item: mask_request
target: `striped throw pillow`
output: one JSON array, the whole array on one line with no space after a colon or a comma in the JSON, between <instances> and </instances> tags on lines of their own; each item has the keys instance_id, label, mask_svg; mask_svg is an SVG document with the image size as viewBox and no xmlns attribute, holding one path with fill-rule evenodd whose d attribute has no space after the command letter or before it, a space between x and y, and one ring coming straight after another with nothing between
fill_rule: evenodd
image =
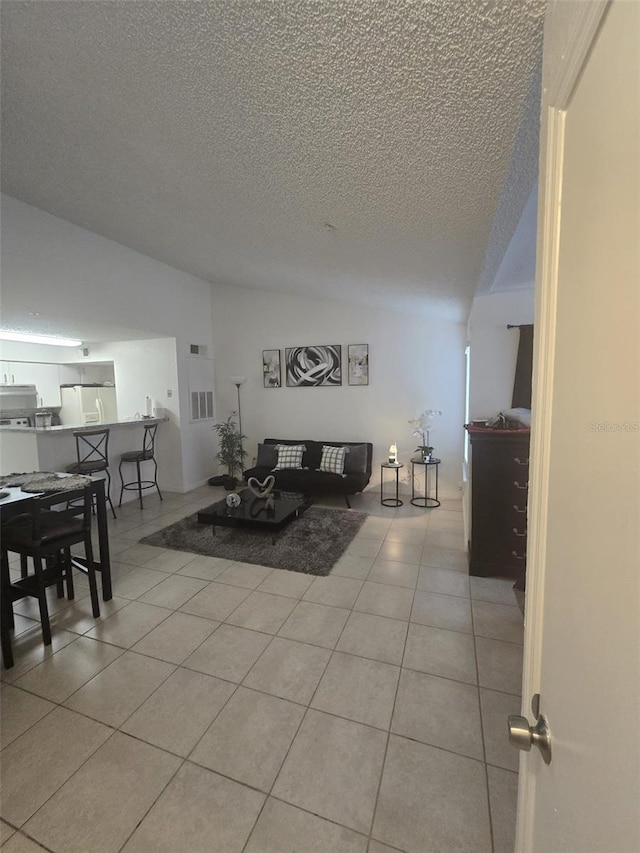
<instances>
[{"instance_id":1,"label":"striped throw pillow","mask_svg":"<svg viewBox=\"0 0 640 853\"><path fill-rule=\"evenodd\" d=\"M276 444L277 456L277 464L273 470L296 469L302 469L302 458L303 454L306 449L306 445L286 445Z\"/></svg>"},{"instance_id":2,"label":"striped throw pillow","mask_svg":"<svg viewBox=\"0 0 640 853\"><path fill-rule=\"evenodd\" d=\"M338 447L323 445L322 450L322 455L319 470L324 472L344 475L344 463L346 452L346 447Z\"/></svg>"}]
</instances>

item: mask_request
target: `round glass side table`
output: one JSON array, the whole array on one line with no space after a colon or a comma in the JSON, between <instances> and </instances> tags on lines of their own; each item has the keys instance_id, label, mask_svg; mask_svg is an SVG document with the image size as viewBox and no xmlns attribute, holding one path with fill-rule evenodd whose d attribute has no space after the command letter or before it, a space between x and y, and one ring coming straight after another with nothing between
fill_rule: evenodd
<instances>
[{"instance_id":1,"label":"round glass side table","mask_svg":"<svg viewBox=\"0 0 640 853\"><path fill-rule=\"evenodd\" d=\"M433 458L428 461L413 459L411 460L412 468L412 493L411 504L415 506L426 508L434 508L440 506L440 502L438 499L438 475L440 459ZM424 495L416 494L415 485L415 466L424 466ZM434 495L430 495L430 482L431 478L430 474L432 469L435 469L435 491Z\"/></svg>"},{"instance_id":2,"label":"round glass side table","mask_svg":"<svg viewBox=\"0 0 640 853\"><path fill-rule=\"evenodd\" d=\"M399 470L404 467L404 463L382 463L381 466L380 491L382 505L392 507L398 507L403 505L403 501L398 497L399 479ZM384 497L384 469L390 469L395 471L395 497Z\"/></svg>"}]
</instances>

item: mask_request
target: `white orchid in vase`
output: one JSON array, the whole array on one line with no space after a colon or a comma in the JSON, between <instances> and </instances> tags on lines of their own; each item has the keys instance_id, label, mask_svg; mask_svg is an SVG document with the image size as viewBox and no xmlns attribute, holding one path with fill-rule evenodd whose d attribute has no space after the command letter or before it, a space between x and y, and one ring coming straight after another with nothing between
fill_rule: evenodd
<instances>
[{"instance_id":1,"label":"white orchid in vase","mask_svg":"<svg viewBox=\"0 0 640 853\"><path fill-rule=\"evenodd\" d=\"M428 461L434 448L429 445L430 437L430 431L432 427L434 418L443 414L440 410L430 409L421 413L418 418L408 421L413 428L412 435L416 436L422 440L422 444L416 448L416 452L420 453L424 461Z\"/></svg>"}]
</instances>

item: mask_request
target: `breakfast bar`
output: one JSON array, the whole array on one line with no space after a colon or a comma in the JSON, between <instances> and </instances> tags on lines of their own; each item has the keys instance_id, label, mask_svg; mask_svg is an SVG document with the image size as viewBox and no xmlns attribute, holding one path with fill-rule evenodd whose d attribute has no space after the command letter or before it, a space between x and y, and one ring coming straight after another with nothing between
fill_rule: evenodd
<instances>
[{"instance_id":1,"label":"breakfast bar","mask_svg":"<svg viewBox=\"0 0 640 853\"><path fill-rule=\"evenodd\" d=\"M86 426L75 426L65 425L45 427L7 426L0 427L0 474L29 471L66 471L70 465L76 461L76 449L74 433L83 430L87 431L97 428L110 428L109 454L112 468L122 454L142 445L143 425L161 424L169 419L165 417L125 420Z\"/></svg>"}]
</instances>

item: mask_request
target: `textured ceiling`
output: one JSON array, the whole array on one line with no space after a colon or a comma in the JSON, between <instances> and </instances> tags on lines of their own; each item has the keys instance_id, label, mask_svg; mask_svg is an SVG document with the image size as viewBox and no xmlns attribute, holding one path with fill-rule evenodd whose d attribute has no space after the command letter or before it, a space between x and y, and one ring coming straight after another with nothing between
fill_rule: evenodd
<instances>
[{"instance_id":1,"label":"textured ceiling","mask_svg":"<svg viewBox=\"0 0 640 853\"><path fill-rule=\"evenodd\" d=\"M531 98L540 61L544 0L219 0L215 2L111 2L2 0L2 183L5 193L207 280L426 312L465 322L476 285L489 268L497 269L529 195L537 170L537 134L521 130L531 126Z\"/></svg>"}]
</instances>

